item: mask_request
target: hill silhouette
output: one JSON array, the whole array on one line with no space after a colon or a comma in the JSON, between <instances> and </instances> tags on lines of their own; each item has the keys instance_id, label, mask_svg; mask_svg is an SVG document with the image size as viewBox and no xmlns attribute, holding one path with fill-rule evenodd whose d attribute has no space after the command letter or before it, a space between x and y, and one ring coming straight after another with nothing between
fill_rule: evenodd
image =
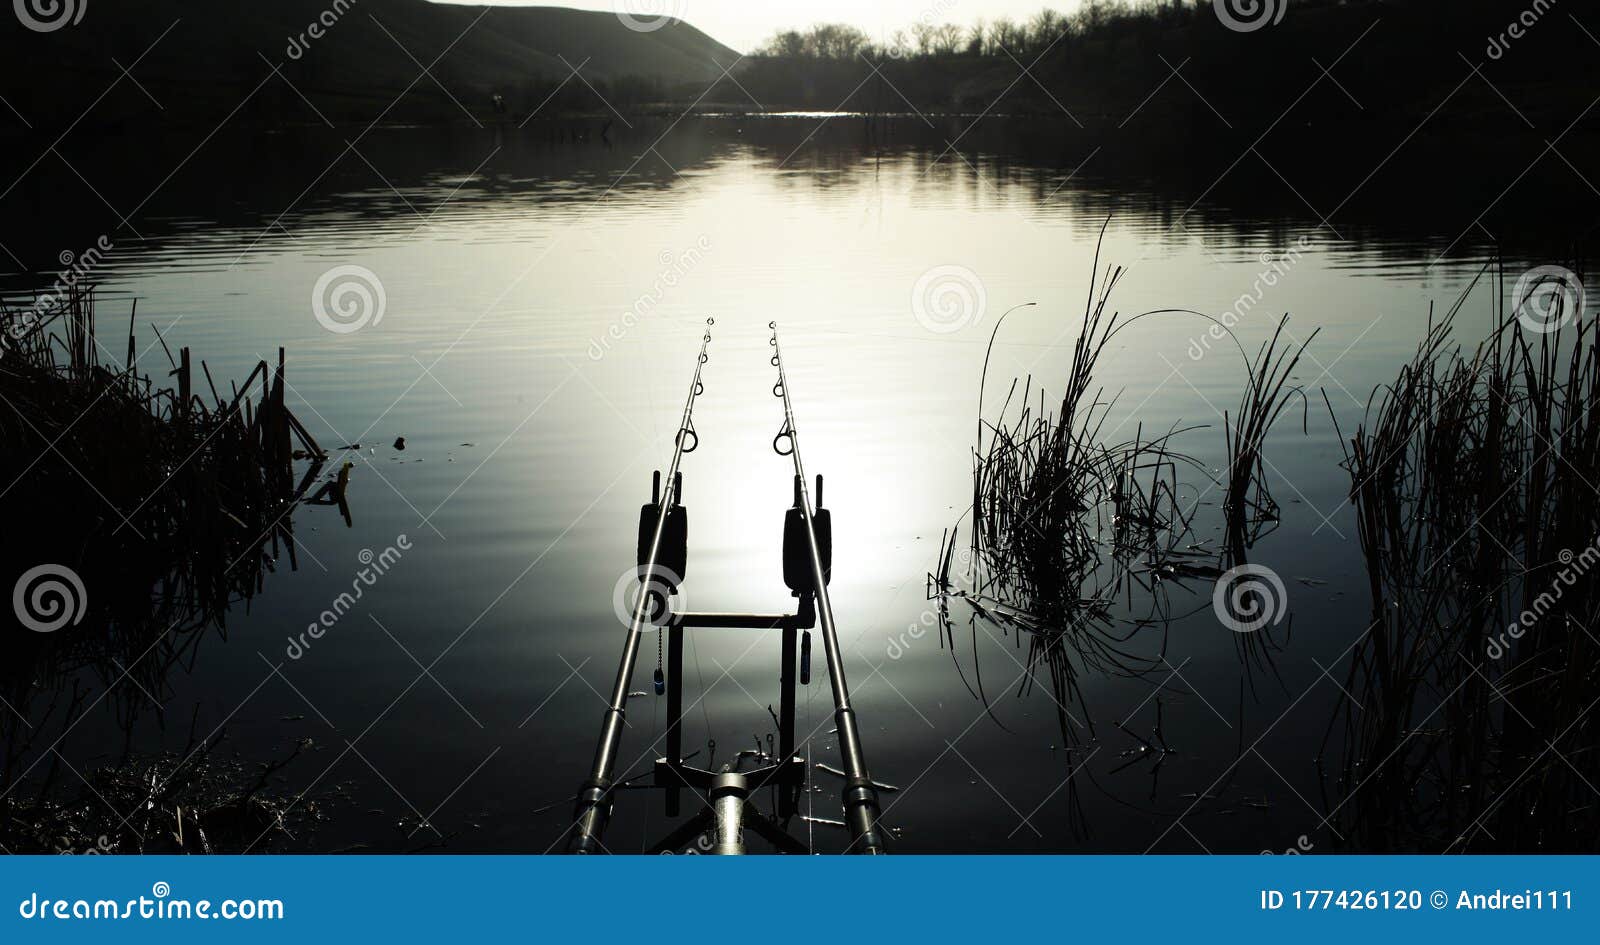
<instances>
[{"instance_id":1,"label":"hill silhouette","mask_svg":"<svg viewBox=\"0 0 1600 945\"><path fill-rule=\"evenodd\" d=\"M525 115L535 109L595 111L697 94L739 55L687 23L672 21L653 31L636 31L612 14L551 7L488 7L437 4L421 0L212 0L200 5L184 0L120 0L89 5L77 0L65 6L82 12L79 22L46 33L30 29L15 16L0 16L0 86L11 109L0 108L0 121L40 128L65 127L78 120L93 125L233 120L278 122L461 121L494 113L497 94L511 116Z\"/></svg>"}]
</instances>

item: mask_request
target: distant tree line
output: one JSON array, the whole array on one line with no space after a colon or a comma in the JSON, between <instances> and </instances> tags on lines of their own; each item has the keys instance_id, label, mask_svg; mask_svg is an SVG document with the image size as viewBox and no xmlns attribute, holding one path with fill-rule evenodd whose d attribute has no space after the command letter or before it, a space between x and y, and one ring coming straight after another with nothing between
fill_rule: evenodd
<instances>
[{"instance_id":1,"label":"distant tree line","mask_svg":"<svg viewBox=\"0 0 1600 945\"><path fill-rule=\"evenodd\" d=\"M1567 17L1551 11L1529 26L1529 0L1290 0L1281 20L1245 30L1225 22L1213 0L1089 0L1068 14L1047 8L1021 21L1002 17L961 24L940 21L942 6L935 0L929 16L879 41L851 25L831 23L777 33L739 64L737 85L725 81L710 100L726 103L755 100L763 107L879 112L998 112L1028 114L1112 130L1141 126L1170 140L1201 134L1427 122L1430 132L1491 119L1512 136L1547 113L1553 134L1580 115L1593 97L1594 43ZM1469 62L1481 65L1488 81L1467 76ZM1600 110L1592 110L1577 134L1600 118ZM1296 122L1279 121L1292 109ZM1255 9L1275 9L1264 0Z\"/></svg>"},{"instance_id":2,"label":"distant tree line","mask_svg":"<svg viewBox=\"0 0 1600 945\"><path fill-rule=\"evenodd\" d=\"M804 30L779 30L753 53L754 57L827 60L847 60L865 56L874 60L908 58L1038 56L1064 36L1090 34L1119 19L1182 20L1195 10L1212 6L1210 0L1144 0L1130 4L1116 0L1090 0L1070 15L1047 7L1020 22L1004 16L988 20L981 18L966 26L951 22L936 23L931 16L893 33L886 42L876 43L861 29L842 23L821 23Z\"/></svg>"}]
</instances>

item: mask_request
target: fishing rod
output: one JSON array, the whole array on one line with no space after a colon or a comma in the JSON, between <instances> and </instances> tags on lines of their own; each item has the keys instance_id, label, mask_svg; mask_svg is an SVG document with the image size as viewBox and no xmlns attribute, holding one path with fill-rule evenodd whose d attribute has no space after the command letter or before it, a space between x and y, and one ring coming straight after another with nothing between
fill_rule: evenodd
<instances>
[{"instance_id":1,"label":"fishing rod","mask_svg":"<svg viewBox=\"0 0 1600 945\"><path fill-rule=\"evenodd\" d=\"M576 801L575 832L569 848L572 853L595 853L604 850L600 842L610 818L614 768L625 723L628 695L645 624L653 625L670 614L668 599L682 579L683 563L678 559L676 572L662 564L663 540L671 526L682 528L680 464L683 456L696 450L699 440L693 425L693 411L697 398L705 391L701 378L715 321L709 317L675 438L675 448L664 482L658 477L654 497L658 513L647 546L643 540L646 530L642 523L639 576L641 584L590 775L579 790Z\"/></svg>"},{"instance_id":2,"label":"fishing rod","mask_svg":"<svg viewBox=\"0 0 1600 945\"><path fill-rule=\"evenodd\" d=\"M844 817L852 836L852 848L864 854L881 854L886 852L878 822L880 811L877 787L868 772L855 715L851 704L827 585L831 570L831 516L821 510L825 540L819 543L818 524L822 490L822 476L817 477L817 506L813 507L798 442L797 428L775 320L767 325L772 331L770 342L773 352L770 361L779 374L772 393L784 402L785 424L773 441L774 452L792 459L795 477L795 505L802 523L811 573L807 588L815 599L816 616L820 624L828 673L835 707L834 713L846 782L843 793ZM785 557L787 571L791 550L786 539ZM779 445L787 440L787 451Z\"/></svg>"},{"instance_id":3,"label":"fishing rod","mask_svg":"<svg viewBox=\"0 0 1600 945\"><path fill-rule=\"evenodd\" d=\"M615 795L625 789L652 787L664 790L666 817L678 818L682 790L693 791L704 804L650 848L650 852L671 852L698 838L704 853L744 854L747 829L782 853L810 854L810 847L787 832L808 781L807 760L796 752L797 687L811 684L811 632L821 621L844 771L817 765L820 770L844 776L843 806L853 852L885 853L877 792L895 788L874 783L868 774L845 678L827 586L832 564L831 514L822 504L822 478L817 476L815 497L806 489L784 369L773 324L772 363L780 373L774 393L785 400L785 423L772 445L780 455L794 457L793 506L785 511L781 576L796 604L794 613L674 612L672 602L684 577L687 560L687 511L682 503L681 457L699 445L692 420L711 332L706 331L664 484L659 470L654 477L651 502L640 508L637 575L641 584L591 772L576 797L575 831L568 847L572 853L601 853ZM684 642L690 630L740 630L779 634L778 710L769 707L777 733L715 768L716 741L708 739L706 768L688 764L700 752L683 753ZM661 633L654 693L665 698L665 752L653 761L650 785L614 775L641 635L651 628ZM773 792L773 813L762 811L756 796L765 789Z\"/></svg>"}]
</instances>

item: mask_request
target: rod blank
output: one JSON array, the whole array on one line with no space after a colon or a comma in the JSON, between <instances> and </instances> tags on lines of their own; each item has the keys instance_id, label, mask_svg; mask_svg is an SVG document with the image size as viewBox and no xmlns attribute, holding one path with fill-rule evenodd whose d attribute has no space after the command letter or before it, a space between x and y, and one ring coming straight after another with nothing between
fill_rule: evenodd
<instances>
[{"instance_id":1,"label":"rod blank","mask_svg":"<svg viewBox=\"0 0 1600 945\"><path fill-rule=\"evenodd\" d=\"M688 391L675 441L675 449L667 474L656 481L664 491L659 497L660 510L645 565L640 575L641 591L635 606L609 704L603 718L602 730L590 776L580 787L576 800L574 833L568 852L583 854L603 852L602 838L609 821L613 780L617 754L625 724L626 707L644 626L650 619L649 590L655 582L663 535L670 510L678 503L681 486L679 468L683 455L698 446L698 436L693 432L692 415L696 399L705 390L700 380L711 336L709 328L715 321L708 318L694 373Z\"/></svg>"},{"instance_id":2,"label":"rod blank","mask_svg":"<svg viewBox=\"0 0 1600 945\"><path fill-rule=\"evenodd\" d=\"M881 809L876 788L866 765L855 714L851 704L827 584L827 579L813 521L814 511L807 488L790 392L777 335L776 322L769 322L773 352L771 361L780 374L773 393L783 400L786 423L778 438L788 442L788 451L781 450L774 444L775 451L792 458L799 501L808 540L820 629L835 707L835 717L846 780L843 796L845 819L852 836L850 851L866 854L885 854L883 835L878 824ZM819 504L821 483L818 479Z\"/></svg>"}]
</instances>

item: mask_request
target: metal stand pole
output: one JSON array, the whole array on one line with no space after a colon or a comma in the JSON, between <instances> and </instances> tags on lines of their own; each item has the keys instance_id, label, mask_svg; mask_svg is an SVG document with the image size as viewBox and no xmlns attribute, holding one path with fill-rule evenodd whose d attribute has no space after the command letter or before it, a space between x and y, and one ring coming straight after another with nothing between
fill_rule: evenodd
<instances>
[{"instance_id":1,"label":"metal stand pole","mask_svg":"<svg viewBox=\"0 0 1600 945\"><path fill-rule=\"evenodd\" d=\"M679 765L682 761L683 643L684 629L675 625L667 630L667 665L666 669L667 701L666 756L670 764ZM678 787L668 787L665 798L667 815L674 817L680 813L680 795Z\"/></svg>"},{"instance_id":2,"label":"metal stand pole","mask_svg":"<svg viewBox=\"0 0 1600 945\"><path fill-rule=\"evenodd\" d=\"M786 764L794 755L795 747L796 657L797 629L786 626L782 631L782 643L780 673L779 746L777 760ZM795 812L796 800L793 790L787 788L780 791L778 808L780 817L789 817Z\"/></svg>"},{"instance_id":3,"label":"metal stand pole","mask_svg":"<svg viewBox=\"0 0 1600 945\"><path fill-rule=\"evenodd\" d=\"M709 796L715 816L715 838L712 853L718 855L740 855L744 853L743 818L745 804L749 794L748 784L745 775L730 772L717 775L713 781Z\"/></svg>"}]
</instances>

